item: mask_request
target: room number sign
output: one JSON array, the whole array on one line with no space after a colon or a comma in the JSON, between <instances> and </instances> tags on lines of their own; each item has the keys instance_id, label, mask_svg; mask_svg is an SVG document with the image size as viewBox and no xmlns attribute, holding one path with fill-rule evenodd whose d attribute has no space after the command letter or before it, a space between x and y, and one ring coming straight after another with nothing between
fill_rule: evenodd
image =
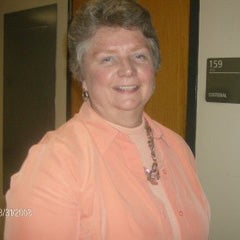
<instances>
[{"instance_id":1,"label":"room number sign","mask_svg":"<svg viewBox=\"0 0 240 240\"><path fill-rule=\"evenodd\" d=\"M208 58L207 61L207 72L206 95L206 101L211 102L239 103L240 103L240 58Z\"/></svg>"}]
</instances>

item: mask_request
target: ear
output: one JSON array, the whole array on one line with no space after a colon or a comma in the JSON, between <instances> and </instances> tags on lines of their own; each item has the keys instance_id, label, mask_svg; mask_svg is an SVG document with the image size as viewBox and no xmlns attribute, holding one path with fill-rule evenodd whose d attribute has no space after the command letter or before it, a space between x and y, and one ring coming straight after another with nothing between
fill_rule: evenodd
<instances>
[{"instance_id":1,"label":"ear","mask_svg":"<svg viewBox=\"0 0 240 240\"><path fill-rule=\"evenodd\" d=\"M82 89L88 90L87 89L87 85L85 80L83 80L81 81L82 85Z\"/></svg>"}]
</instances>

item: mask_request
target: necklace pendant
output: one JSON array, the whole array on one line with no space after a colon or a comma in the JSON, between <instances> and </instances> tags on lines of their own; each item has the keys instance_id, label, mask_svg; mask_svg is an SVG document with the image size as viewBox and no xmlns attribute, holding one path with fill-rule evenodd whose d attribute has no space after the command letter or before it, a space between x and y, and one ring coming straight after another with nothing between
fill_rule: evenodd
<instances>
[{"instance_id":1,"label":"necklace pendant","mask_svg":"<svg viewBox=\"0 0 240 240\"><path fill-rule=\"evenodd\" d=\"M158 169L151 169L151 170L147 168L144 168L145 173L147 177L147 180L153 185L158 185L158 181L160 178L160 174Z\"/></svg>"}]
</instances>

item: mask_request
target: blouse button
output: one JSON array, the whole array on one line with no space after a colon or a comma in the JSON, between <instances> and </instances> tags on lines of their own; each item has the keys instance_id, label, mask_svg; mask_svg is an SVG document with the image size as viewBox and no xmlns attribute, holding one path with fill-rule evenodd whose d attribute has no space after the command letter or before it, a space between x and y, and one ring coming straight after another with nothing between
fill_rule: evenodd
<instances>
[{"instance_id":1,"label":"blouse button","mask_svg":"<svg viewBox=\"0 0 240 240\"><path fill-rule=\"evenodd\" d=\"M179 213L179 216L183 216L183 211L180 210L178 213Z\"/></svg>"}]
</instances>

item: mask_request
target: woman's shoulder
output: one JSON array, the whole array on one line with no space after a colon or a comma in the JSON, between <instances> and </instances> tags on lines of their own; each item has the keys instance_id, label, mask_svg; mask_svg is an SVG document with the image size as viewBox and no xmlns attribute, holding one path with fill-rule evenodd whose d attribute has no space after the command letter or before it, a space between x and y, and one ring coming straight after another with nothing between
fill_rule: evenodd
<instances>
[{"instance_id":1,"label":"woman's shoulder","mask_svg":"<svg viewBox=\"0 0 240 240\"><path fill-rule=\"evenodd\" d=\"M57 129L46 132L46 133L42 138L39 143L40 144L49 144L53 142L57 142L71 146L82 144L89 140L89 135L88 130L84 123L81 120L78 115L77 113L75 116L57 128Z\"/></svg>"},{"instance_id":2,"label":"woman's shoulder","mask_svg":"<svg viewBox=\"0 0 240 240\"><path fill-rule=\"evenodd\" d=\"M186 145L186 143L183 137L179 134L174 131L168 127L154 120L150 120L152 121L153 130L158 133L156 134L159 135L163 138L169 143L175 142L174 143L182 144Z\"/></svg>"},{"instance_id":3,"label":"woman's shoulder","mask_svg":"<svg viewBox=\"0 0 240 240\"><path fill-rule=\"evenodd\" d=\"M24 161L19 172L12 177L12 186L19 187L20 184L28 185L28 179L32 179L35 184L39 179L43 179L50 184L54 182L61 182L63 183L67 181L73 183L77 181L79 187L85 181L86 176L92 164L88 157L88 151L87 146L90 144L85 144L89 139L86 127L81 122L74 118L72 118L57 129L46 133L39 143L33 145L29 150L25 160Z\"/></svg>"},{"instance_id":4,"label":"woman's shoulder","mask_svg":"<svg viewBox=\"0 0 240 240\"><path fill-rule=\"evenodd\" d=\"M158 133L161 137L161 138L179 157L181 160L189 162L195 169L195 164L194 157L192 151L187 143L183 137L179 134L169 128L154 120L152 120L153 127L155 131L160 132Z\"/></svg>"}]
</instances>

